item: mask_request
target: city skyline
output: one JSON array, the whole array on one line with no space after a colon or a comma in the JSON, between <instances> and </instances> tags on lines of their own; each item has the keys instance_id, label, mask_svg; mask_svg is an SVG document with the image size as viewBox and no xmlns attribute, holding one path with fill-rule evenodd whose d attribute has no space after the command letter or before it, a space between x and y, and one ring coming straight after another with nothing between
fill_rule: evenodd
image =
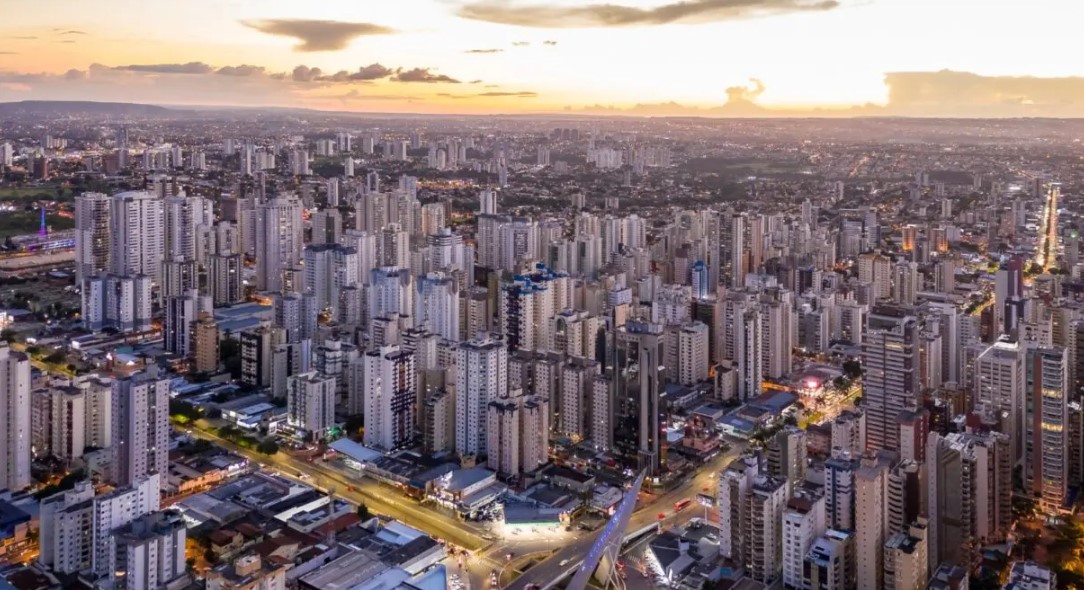
<instances>
[{"instance_id":1,"label":"city skyline","mask_svg":"<svg viewBox=\"0 0 1084 590\"><path fill-rule=\"evenodd\" d=\"M561 2L550 6L523 0L412 0L361 7L342 1L303 6L284 2L231 2L204 0L172 6L167 16L158 8L124 0L93 4L59 0L47 11L17 11L0 28L0 100L93 100L178 105L297 107L339 111L425 113L547 113L745 117L798 116L1084 116L1084 78L1074 56L1069 20L1055 17L1071 5L1060 0L1042 0L1025 11L1007 3L985 4L979 12L971 1L930 2L823 0L626 0L618 4Z\"/></svg>"}]
</instances>

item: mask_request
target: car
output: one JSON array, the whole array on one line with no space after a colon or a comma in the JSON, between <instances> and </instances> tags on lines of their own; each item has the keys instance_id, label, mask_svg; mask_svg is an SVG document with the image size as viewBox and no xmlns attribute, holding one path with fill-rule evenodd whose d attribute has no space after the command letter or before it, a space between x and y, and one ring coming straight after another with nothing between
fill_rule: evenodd
<instances>
[{"instance_id":1,"label":"car","mask_svg":"<svg viewBox=\"0 0 1084 590\"><path fill-rule=\"evenodd\" d=\"M564 559L559 563L559 567L564 567L570 563L570 559Z\"/></svg>"}]
</instances>

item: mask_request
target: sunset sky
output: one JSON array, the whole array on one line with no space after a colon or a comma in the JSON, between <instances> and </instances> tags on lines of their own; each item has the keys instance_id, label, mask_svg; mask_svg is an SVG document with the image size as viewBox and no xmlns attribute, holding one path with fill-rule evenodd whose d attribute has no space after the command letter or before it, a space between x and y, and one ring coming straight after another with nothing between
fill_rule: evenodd
<instances>
[{"instance_id":1,"label":"sunset sky","mask_svg":"<svg viewBox=\"0 0 1084 590\"><path fill-rule=\"evenodd\" d=\"M579 0L189 0L170 2L139 0L0 0L0 101L36 99L99 100L177 104L268 105L383 112L538 112L571 111L675 114L686 111L725 116L823 113L941 115L1084 115L1084 63L1078 30L1084 8L1074 0L627 0Z\"/></svg>"}]
</instances>

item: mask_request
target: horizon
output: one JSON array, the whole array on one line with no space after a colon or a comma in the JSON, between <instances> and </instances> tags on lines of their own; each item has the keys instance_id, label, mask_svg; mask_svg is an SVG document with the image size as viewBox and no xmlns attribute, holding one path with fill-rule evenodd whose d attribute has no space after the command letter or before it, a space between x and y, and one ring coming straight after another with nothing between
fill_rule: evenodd
<instances>
[{"instance_id":1,"label":"horizon","mask_svg":"<svg viewBox=\"0 0 1084 590\"><path fill-rule=\"evenodd\" d=\"M55 10L18 12L0 27L0 101L74 99L224 106L270 106L351 112L396 112L416 114L562 113L781 117L875 115L938 117L1084 116L1084 71L1074 57L1072 19L1051 18L1073 6L1064 0L1038 0L1025 11L1008 5L987 5L977 12L970 2L907 2L903 0L629 0L616 4L558 2L547 6L528 0L412 0L360 8L343 0L302 7L286 2L199 0L171 7L168 27L161 27L162 11L128 0L106 0L92 6L72 0L54 0Z\"/></svg>"}]
</instances>

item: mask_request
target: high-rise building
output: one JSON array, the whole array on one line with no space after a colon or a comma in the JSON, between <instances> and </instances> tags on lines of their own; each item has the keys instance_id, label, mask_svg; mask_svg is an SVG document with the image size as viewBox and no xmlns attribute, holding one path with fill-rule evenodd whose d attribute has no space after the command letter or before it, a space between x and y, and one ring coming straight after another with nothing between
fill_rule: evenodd
<instances>
[{"instance_id":1,"label":"high-rise building","mask_svg":"<svg viewBox=\"0 0 1084 590\"><path fill-rule=\"evenodd\" d=\"M920 395L918 362L919 350L919 328L917 319L899 310L884 307L876 309L868 318L866 339L862 347L862 364L864 371L862 409L866 416L866 450L899 450L897 418L902 411L917 409Z\"/></svg>"},{"instance_id":2,"label":"high-rise building","mask_svg":"<svg viewBox=\"0 0 1084 590\"><path fill-rule=\"evenodd\" d=\"M944 436L932 431L928 437L926 475L928 510L928 563L931 568L946 562L966 566L971 563L974 552L984 541L1003 538L1011 521L1011 504L1007 501L1011 496L1012 463L1003 456L1008 450L1004 435L997 433L952 433Z\"/></svg>"},{"instance_id":3,"label":"high-rise building","mask_svg":"<svg viewBox=\"0 0 1084 590\"><path fill-rule=\"evenodd\" d=\"M924 520L919 519L908 527L907 532L897 532L888 537L883 546L883 574L884 582L882 587L886 590L922 590L926 588L940 588L951 590L949 586L927 586L928 559L926 538L928 529Z\"/></svg>"},{"instance_id":4,"label":"high-rise building","mask_svg":"<svg viewBox=\"0 0 1084 590\"><path fill-rule=\"evenodd\" d=\"M213 373L217 370L220 355L219 328L212 314L206 311L201 311L192 327L193 360L194 358L193 369L198 373Z\"/></svg>"},{"instance_id":5,"label":"high-rise building","mask_svg":"<svg viewBox=\"0 0 1084 590\"><path fill-rule=\"evenodd\" d=\"M367 288L368 310L367 317L370 323L370 333L372 329L372 322L378 318L403 318L406 327L412 327L413 315L416 310L413 302L414 292L412 285L413 276L408 268L383 267L373 269L370 273L369 284Z\"/></svg>"},{"instance_id":6,"label":"high-rise building","mask_svg":"<svg viewBox=\"0 0 1084 590\"><path fill-rule=\"evenodd\" d=\"M290 292L274 296L274 325L285 330L284 342L296 342L313 339L316 335L317 317L320 311L317 307L315 295L311 293L303 293Z\"/></svg>"},{"instance_id":7,"label":"high-rise building","mask_svg":"<svg viewBox=\"0 0 1084 590\"><path fill-rule=\"evenodd\" d=\"M487 467L506 477L518 475L521 470L520 460L521 454L520 405L523 399L518 396L490 402L486 409Z\"/></svg>"},{"instance_id":8,"label":"high-rise building","mask_svg":"<svg viewBox=\"0 0 1084 590\"><path fill-rule=\"evenodd\" d=\"M684 385L690 386L708 379L710 369L709 354L709 329L707 325L701 322L694 322L682 328L678 334L677 359L677 380Z\"/></svg>"},{"instance_id":9,"label":"high-rise building","mask_svg":"<svg viewBox=\"0 0 1084 590\"><path fill-rule=\"evenodd\" d=\"M760 473L757 456L748 455L734 461L719 477L718 503L720 522L720 554L744 566L748 577L766 584L771 584L782 576L784 568L783 553L784 534L783 517L786 499L786 486L784 481Z\"/></svg>"},{"instance_id":10,"label":"high-rise building","mask_svg":"<svg viewBox=\"0 0 1084 590\"><path fill-rule=\"evenodd\" d=\"M286 331L282 329L274 329L266 327L261 327L253 329L242 331L239 336L241 356L241 383L255 388L269 387L272 383L272 357L274 349L277 345L286 342Z\"/></svg>"},{"instance_id":11,"label":"high-rise building","mask_svg":"<svg viewBox=\"0 0 1084 590\"><path fill-rule=\"evenodd\" d=\"M854 530L855 518L855 478L860 462L845 452L833 451L832 457L824 463L824 471L826 507L826 522L828 527L841 530Z\"/></svg>"},{"instance_id":12,"label":"high-rise building","mask_svg":"<svg viewBox=\"0 0 1084 590\"><path fill-rule=\"evenodd\" d=\"M803 566L808 552L814 541L825 532L825 502L823 496L817 495L807 492L801 492L794 495L789 501L782 517L782 554L783 568L782 581L787 588L803 588Z\"/></svg>"},{"instance_id":13,"label":"high-rise building","mask_svg":"<svg viewBox=\"0 0 1084 590\"><path fill-rule=\"evenodd\" d=\"M31 426L30 361L26 355L12 351L6 344L0 344L0 428L0 485L9 490L21 490L31 485Z\"/></svg>"},{"instance_id":14,"label":"high-rise building","mask_svg":"<svg viewBox=\"0 0 1084 590\"><path fill-rule=\"evenodd\" d=\"M888 481L888 466L882 462L861 465L855 473L855 526L854 531L856 555L856 582L858 590L879 590L883 585L883 547L886 536L885 527L887 508L885 504Z\"/></svg>"},{"instance_id":15,"label":"high-rise building","mask_svg":"<svg viewBox=\"0 0 1084 590\"><path fill-rule=\"evenodd\" d=\"M637 320L629 320L615 331L616 342L612 354L614 369L612 383L615 391L612 397L616 417L615 445L630 457L635 455L640 468L655 474L665 462L665 446L660 442L661 430L662 396L664 391L663 362L665 357L663 325Z\"/></svg>"},{"instance_id":16,"label":"high-rise building","mask_svg":"<svg viewBox=\"0 0 1084 590\"><path fill-rule=\"evenodd\" d=\"M413 353L396 347L384 347L364 354L361 358L360 385L363 389L363 411L365 418L364 445L390 451L398 448L414 439L416 427L415 407L417 394L416 385L415 358Z\"/></svg>"},{"instance_id":17,"label":"high-rise building","mask_svg":"<svg viewBox=\"0 0 1084 590\"><path fill-rule=\"evenodd\" d=\"M242 278L243 266L240 254L210 255L210 267L208 275L209 290L214 306L225 306L243 301Z\"/></svg>"},{"instance_id":18,"label":"high-rise building","mask_svg":"<svg viewBox=\"0 0 1084 590\"><path fill-rule=\"evenodd\" d=\"M194 260L196 256L196 238L199 228L212 226L214 222L213 207L212 201L198 196L188 197L180 195L167 197L163 200L164 220L164 253L167 258L174 259Z\"/></svg>"},{"instance_id":19,"label":"high-rise building","mask_svg":"<svg viewBox=\"0 0 1084 590\"><path fill-rule=\"evenodd\" d=\"M456 362L456 435L455 444L456 452L461 455L475 455L487 452L487 415L489 403L508 397L508 352L503 342L486 335L480 335L460 344Z\"/></svg>"},{"instance_id":20,"label":"high-rise building","mask_svg":"<svg viewBox=\"0 0 1084 590\"><path fill-rule=\"evenodd\" d=\"M165 234L163 210L163 201L145 190L118 193L110 198L110 272L117 275L145 275L156 281L161 280L161 265L165 257Z\"/></svg>"},{"instance_id":21,"label":"high-rise building","mask_svg":"<svg viewBox=\"0 0 1084 590\"><path fill-rule=\"evenodd\" d=\"M148 476L155 475L163 477L167 474L170 430L169 415L169 379L158 375L157 366L152 367L126 378L114 380L112 384L111 420L113 429L112 436L112 477L118 486L128 486Z\"/></svg>"},{"instance_id":22,"label":"high-rise building","mask_svg":"<svg viewBox=\"0 0 1084 590\"><path fill-rule=\"evenodd\" d=\"M259 204L255 211L256 259L257 263L256 276L256 287L258 291L281 292L285 286L284 271L295 267L300 263L303 243L303 229L300 203L294 196L280 196Z\"/></svg>"},{"instance_id":23,"label":"high-rise building","mask_svg":"<svg viewBox=\"0 0 1084 590\"><path fill-rule=\"evenodd\" d=\"M111 197L100 193L87 192L75 197L75 271L77 284L85 291L85 284L91 277L108 272L110 267L111 231L110 217L111 211Z\"/></svg>"},{"instance_id":24,"label":"high-rise building","mask_svg":"<svg viewBox=\"0 0 1084 590\"><path fill-rule=\"evenodd\" d=\"M183 294L171 297L166 300L163 336L165 351L188 357L194 352L193 334L193 328L200 313L212 311L209 298L203 297L195 290L190 290Z\"/></svg>"},{"instance_id":25,"label":"high-rise building","mask_svg":"<svg viewBox=\"0 0 1084 590\"><path fill-rule=\"evenodd\" d=\"M1025 386L1025 350L1018 343L1006 338L1001 338L982 352L975 361L975 405L979 410L1000 414L1000 429L1009 437L1015 462L1023 458Z\"/></svg>"},{"instance_id":26,"label":"high-rise building","mask_svg":"<svg viewBox=\"0 0 1084 590\"><path fill-rule=\"evenodd\" d=\"M415 327L425 329L451 341L458 341L460 333L460 310L459 283L452 277L440 272L432 272L417 278L416 287L414 322Z\"/></svg>"},{"instance_id":27,"label":"high-rise building","mask_svg":"<svg viewBox=\"0 0 1084 590\"><path fill-rule=\"evenodd\" d=\"M359 285L357 253L353 248L328 243L306 246L304 252L304 275L305 291L313 296L316 309L320 311L328 311L332 319L337 319L339 315L339 300L342 289Z\"/></svg>"},{"instance_id":28,"label":"high-rise building","mask_svg":"<svg viewBox=\"0 0 1084 590\"><path fill-rule=\"evenodd\" d=\"M177 510L165 510L144 515L119 528L115 535L117 547L116 554L115 587L130 590L150 590L170 587L170 583L186 576L186 527L183 515Z\"/></svg>"},{"instance_id":29,"label":"high-rise building","mask_svg":"<svg viewBox=\"0 0 1084 590\"><path fill-rule=\"evenodd\" d=\"M1024 483L1026 488L1039 499L1039 508L1048 514L1057 514L1064 508L1068 491L1068 442L1069 425L1068 414L1069 394L1067 356L1063 348L1028 348L1025 361L1026 373L1026 392L1024 424Z\"/></svg>"},{"instance_id":30,"label":"high-rise building","mask_svg":"<svg viewBox=\"0 0 1084 590\"><path fill-rule=\"evenodd\" d=\"M288 420L290 425L318 438L322 438L335 423L335 408L337 383L335 378L311 371L290 377L287 382L287 396Z\"/></svg>"},{"instance_id":31,"label":"high-rise building","mask_svg":"<svg viewBox=\"0 0 1084 590\"><path fill-rule=\"evenodd\" d=\"M855 573L853 565L853 556L855 548L854 534L849 532L831 529L814 541L803 565L803 588L814 590L844 590L855 587Z\"/></svg>"},{"instance_id":32,"label":"high-rise building","mask_svg":"<svg viewBox=\"0 0 1084 590\"><path fill-rule=\"evenodd\" d=\"M113 328L121 332L141 332L151 329L152 313L151 277L143 275L128 276L106 275L99 275L90 279L85 286L83 296L83 322L86 328L96 332L106 328Z\"/></svg>"},{"instance_id":33,"label":"high-rise building","mask_svg":"<svg viewBox=\"0 0 1084 590\"><path fill-rule=\"evenodd\" d=\"M158 511L160 504L160 482L158 473L135 480L129 485L116 488L105 494L96 495L89 481L78 482L72 490L60 492L41 501L39 562L62 574L89 573L95 578L111 578L118 570L118 547L117 536L121 529L138 518Z\"/></svg>"}]
</instances>

